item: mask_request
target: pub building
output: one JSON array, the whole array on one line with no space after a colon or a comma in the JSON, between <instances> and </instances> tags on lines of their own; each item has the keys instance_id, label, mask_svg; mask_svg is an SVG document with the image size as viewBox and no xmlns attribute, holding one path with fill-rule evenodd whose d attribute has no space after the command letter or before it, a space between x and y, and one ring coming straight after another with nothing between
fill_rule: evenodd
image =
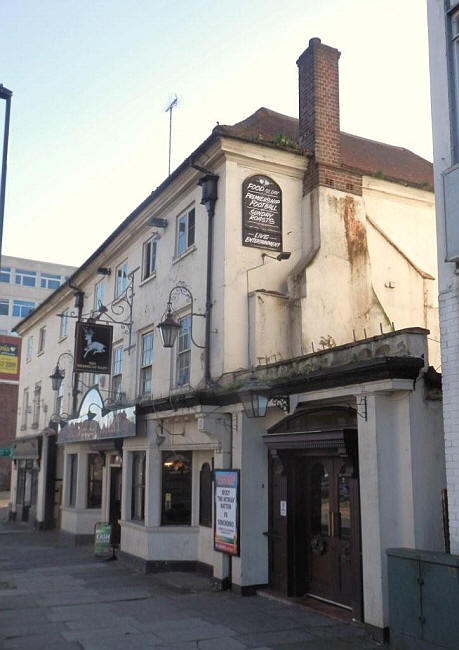
<instances>
[{"instance_id":1,"label":"pub building","mask_svg":"<svg viewBox=\"0 0 459 650\"><path fill-rule=\"evenodd\" d=\"M216 126L209 137L117 227L70 279L16 326L28 349L21 362L18 444L32 456L14 459L11 512L24 519L26 484L36 484L34 512L29 506L29 521L38 527L56 527L79 542L93 540L95 523L110 522L120 555L148 571L186 567L206 571L218 585L248 595L266 587L285 597L309 597L348 611L350 617L365 622L381 639L388 622L386 548L399 545L440 551L443 541L440 493L444 480L443 443L439 365L436 251L424 243L434 240L432 164L406 150L339 131L338 51L313 38L298 61L300 110L299 120L262 108L235 126ZM27 450L28 437L38 440ZM313 91L319 82L325 93Z\"/></svg>"}]
</instances>

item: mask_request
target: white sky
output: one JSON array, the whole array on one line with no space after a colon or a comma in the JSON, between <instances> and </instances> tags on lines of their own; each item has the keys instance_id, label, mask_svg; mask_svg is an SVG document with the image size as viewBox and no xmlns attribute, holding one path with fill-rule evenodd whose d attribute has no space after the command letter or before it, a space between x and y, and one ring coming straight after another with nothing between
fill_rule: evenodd
<instances>
[{"instance_id":1,"label":"white sky","mask_svg":"<svg viewBox=\"0 0 459 650\"><path fill-rule=\"evenodd\" d=\"M216 123L229 124L242 120L261 106L297 117L297 59L313 36L340 50L341 130L408 148L431 161L431 140L426 15L425 0L151 0L0 0L0 82L13 91L3 247L4 254L75 265L81 264L117 226L167 175L168 139L168 115L163 111L174 92L181 102L174 112L172 169L179 165L210 133ZM3 129L4 101L0 105L1 133Z\"/></svg>"}]
</instances>

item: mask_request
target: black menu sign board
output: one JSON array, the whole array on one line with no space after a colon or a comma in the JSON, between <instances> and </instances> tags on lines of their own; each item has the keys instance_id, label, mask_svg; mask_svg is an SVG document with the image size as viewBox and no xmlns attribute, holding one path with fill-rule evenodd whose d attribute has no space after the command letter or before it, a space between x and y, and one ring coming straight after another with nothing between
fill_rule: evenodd
<instances>
[{"instance_id":1,"label":"black menu sign board","mask_svg":"<svg viewBox=\"0 0 459 650\"><path fill-rule=\"evenodd\" d=\"M247 246L268 249L280 252L282 248L282 193L279 185L270 178L263 175L256 175L248 178L244 181L242 189L242 245Z\"/></svg>"}]
</instances>

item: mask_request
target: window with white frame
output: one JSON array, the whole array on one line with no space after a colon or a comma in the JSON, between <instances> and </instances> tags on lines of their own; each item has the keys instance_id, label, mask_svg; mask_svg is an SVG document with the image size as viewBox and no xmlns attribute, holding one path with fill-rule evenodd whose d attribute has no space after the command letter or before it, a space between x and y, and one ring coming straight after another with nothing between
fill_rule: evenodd
<instances>
[{"instance_id":1,"label":"window with white frame","mask_svg":"<svg viewBox=\"0 0 459 650\"><path fill-rule=\"evenodd\" d=\"M32 428L38 428L40 419L41 399L41 383L37 383L34 388L33 401Z\"/></svg>"},{"instance_id":2,"label":"window with white frame","mask_svg":"<svg viewBox=\"0 0 459 650\"><path fill-rule=\"evenodd\" d=\"M77 482L78 462L78 454L70 454L67 456L68 462L68 494L67 505L70 507L75 507L76 503Z\"/></svg>"},{"instance_id":3,"label":"window with white frame","mask_svg":"<svg viewBox=\"0 0 459 650\"><path fill-rule=\"evenodd\" d=\"M60 331L59 336L61 339L67 336L68 332L69 324L69 311L67 308L61 315L60 327Z\"/></svg>"},{"instance_id":4,"label":"window with white frame","mask_svg":"<svg viewBox=\"0 0 459 650\"><path fill-rule=\"evenodd\" d=\"M176 373L176 385L181 386L189 383L190 379L191 351L191 313L180 319L179 318L180 328L177 340Z\"/></svg>"},{"instance_id":5,"label":"window with white frame","mask_svg":"<svg viewBox=\"0 0 459 650\"><path fill-rule=\"evenodd\" d=\"M58 390L56 394L55 411L55 413L59 415L61 414L63 410L64 390L64 381L62 381L59 386Z\"/></svg>"},{"instance_id":6,"label":"window with white frame","mask_svg":"<svg viewBox=\"0 0 459 650\"><path fill-rule=\"evenodd\" d=\"M119 400L121 396L122 373L123 359L123 347L124 346L120 345L113 348L113 357L112 380L112 395L114 400Z\"/></svg>"},{"instance_id":7,"label":"window with white frame","mask_svg":"<svg viewBox=\"0 0 459 650\"><path fill-rule=\"evenodd\" d=\"M195 209L193 208L180 215L177 219L176 251L176 256L179 256L194 244L195 240Z\"/></svg>"},{"instance_id":8,"label":"window with white frame","mask_svg":"<svg viewBox=\"0 0 459 650\"><path fill-rule=\"evenodd\" d=\"M121 297L126 290L128 283L128 265L127 260L117 267L116 271L115 298Z\"/></svg>"},{"instance_id":9,"label":"window with white frame","mask_svg":"<svg viewBox=\"0 0 459 650\"><path fill-rule=\"evenodd\" d=\"M29 313L35 309L35 303L31 301L19 300L13 300L13 316L16 317L25 318Z\"/></svg>"},{"instance_id":10,"label":"window with white frame","mask_svg":"<svg viewBox=\"0 0 459 650\"><path fill-rule=\"evenodd\" d=\"M99 311L101 306L105 305L105 279L101 279L95 286L94 291L94 310Z\"/></svg>"},{"instance_id":11,"label":"window with white frame","mask_svg":"<svg viewBox=\"0 0 459 650\"><path fill-rule=\"evenodd\" d=\"M27 360L31 359L33 352L33 336L29 336L27 339L26 358Z\"/></svg>"},{"instance_id":12,"label":"window with white frame","mask_svg":"<svg viewBox=\"0 0 459 650\"><path fill-rule=\"evenodd\" d=\"M42 326L39 331L38 346L38 353L39 353L43 352L45 348L46 336L46 326Z\"/></svg>"},{"instance_id":13,"label":"window with white frame","mask_svg":"<svg viewBox=\"0 0 459 650\"><path fill-rule=\"evenodd\" d=\"M29 395L29 389L25 388L23 392L22 418L21 425L21 429L24 430L27 428L27 424L28 416L30 410Z\"/></svg>"},{"instance_id":14,"label":"window with white frame","mask_svg":"<svg viewBox=\"0 0 459 650\"><path fill-rule=\"evenodd\" d=\"M61 276L59 275L43 272L40 275L40 287L54 290L60 287L61 281Z\"/></svg>"},{"instance_id":15,"label":"window with white frame","mask_svg":"<svg viewBox=\"0 0 459 650\"><path fill-rule=\"evenodd\" d=\"M101 455L98 453L88 454L88 478L87 501L87 508L100 508L102 503L102 489L103 467L103 461Z\"/></svg>"},{"instance_id":16,"label":"window with white frame","mask_svg":"<svg viewBox=\"0 0 459 650\"><path fill-rule=\"evenodd\" d=\"M152 237L143 244L143 264L142 281L150 277L155 273L156 269L156 264L157 242L156 238Z\"/></svg>"},{"instance_id":17,"label":"window with white frame","mask_svg":"<svg viewBox=\"0 0 459 650\"><path fill-rule=\"evenodd\" d=\"M0 267L0 282L5 283L10 283L11 279L11 268L9 267Z\"/></svg>"},{"instance_id":18,"label":"window with white frame","mask_svg":"<svg viewBox=\"0 0 459 650\"><path fill-rule=\"evenodd\" d=\"M15 284L25 286L32 287L36 287L36 279L37 273L34 271L22 269L15 269Z\"/></svg>"},{"instance_id":19,"label":"window with white frame","mask_svg":"<svg viewBox=\"0 0 459 650\"><path fill-rule=\"evenodd\" d=\"M451 2L451 5L455 6L449 16L449 33L450 41L449 46L450 88L452 97L451 100L451 118L453 142L452 163L454 164L459 162L459 3L455 3Z\"/></svg>"},{"instance_id":20,"label":"window with white frame","mask_svg":"<svg viewBox=\"0 0 459 650\"><path fill-rule=\"evenodd\" d=\"M9 300L0 298L0 315L3 315L8 316L9 314Z\"/></svg>"},{"instance_id":21,"label":"window with white frame","mask_svg":"<svg viewBox=\"0 0 459 650\"><path fill-rule=\"evenodd\" d=\"M141 344L141 353L140 386L140 395L150 395L152 387L152 366L153 344L153 331L142 335Z\"/></svg>"},{"instance_id":22,"label":"window with white frame","mask_svg":"<svg viewBox=\"0 0 459 650\"><path fill-rule=\"evenodd\" d=\"M146 457L145 451L140 451L132 453L132 483L131 506L131 520L143 521L145 516L145 479Z\"/></svg>"}]
</instances>

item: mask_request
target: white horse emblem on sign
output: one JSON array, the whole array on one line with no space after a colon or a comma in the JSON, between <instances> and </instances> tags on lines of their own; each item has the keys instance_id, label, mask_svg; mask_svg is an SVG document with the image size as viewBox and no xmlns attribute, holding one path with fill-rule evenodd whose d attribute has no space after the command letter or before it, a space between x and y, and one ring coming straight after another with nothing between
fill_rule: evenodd
<instances>
[{"instance_id":1,"label":"white horse emblem on sign","mask_svg":"<svg viewBox=\"0 0 459 650\"><path fill-rule=\"evenodd\" d=\"M92 355L104 353L106 349L106 345L102 343L97 341L93 341L94 331L90 328L84 328L84 337L86 341L86 346L84 349L84 353L83 358L86 358L88 354L92 354Z\"/></svg>"}]
</instances>

